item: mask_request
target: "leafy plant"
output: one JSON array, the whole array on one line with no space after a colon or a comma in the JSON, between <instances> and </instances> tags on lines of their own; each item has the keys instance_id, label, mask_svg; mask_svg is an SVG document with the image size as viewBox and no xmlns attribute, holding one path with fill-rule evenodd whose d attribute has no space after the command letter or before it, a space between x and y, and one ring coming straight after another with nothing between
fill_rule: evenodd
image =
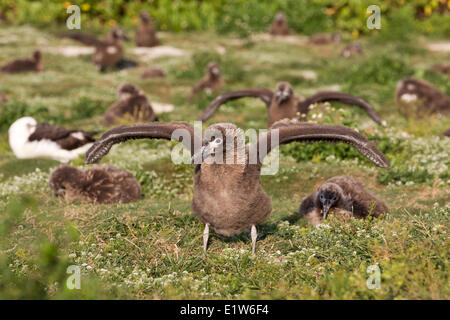
<instances>
[{"instance_id":1,"label":"leafy plant","mask_svg":"<svg viewBox=\"0 0 450 320\"><path fill-rule=\"evenodd\" d=\"M78 102L71 107L71 114L70 119L73 120L88 118L89 118L96 115L101 114L105 111L106 108L101 104L98 102L85 97L82 97Z\"/></svg>"},{"instance_id":2,"label":"leafy plant","mask_svg":"<svg viewBox=\"0 0 450 320\"><path fill-rule=\"evenodd\" d=\"M39 104L34 105L30 107L27 103L11 100L2 105L0 112L0 132L7 130L12 123L18 119L25 116L29 116L34 117L38 121L49 118L49 112L48 108Z\"/></svg>"},{"instance_id":3,"label":"leafy plant","mask_svg":"<svg viewBox=\"0 0 450 320\"><path fill-rule=\"evenodd\" d=\"M424 183L432 181L434 175L429 173L426 169L418 170L419 169L412 170L407 168L395 166L386 170L379 170L377 177L377 182L384 185L388 185L390 183L398 183L405 184L413 182L414 183Z\"/></svg>"}]
</instances>

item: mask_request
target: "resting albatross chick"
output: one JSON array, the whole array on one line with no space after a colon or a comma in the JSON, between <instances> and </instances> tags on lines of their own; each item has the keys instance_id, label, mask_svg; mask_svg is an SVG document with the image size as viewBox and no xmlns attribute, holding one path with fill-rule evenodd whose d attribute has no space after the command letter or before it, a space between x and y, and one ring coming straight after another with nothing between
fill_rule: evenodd
<instances>
[{"instance_id":1,"label":"resting albatross chick","mask_svg":"<svg viewBox=\"0 0 450 320\"><path fill-rule=\"evenodd\" d=\"M126 83L119 86L117 93L120 101L115 102L106 112L104 116L104 121L105 125L117 124L124 120L132 120L136 122L150 122L155 121L155 113L144 92L133 84Z\"/></svg>"},{"instance_id":2,"label":"resting albatross chick","mask_svg":"<svg viewBox=\"0 0 450 320\"><path fill-rule=\"evenodd\" d=\"M142 11L140 14L140 23L136 31L136 46L141 47L151 47L158 46L159 42L156 36L156 33L153 27L152 21L148 12Z\"/></svg>"},{"instance_id":3,"label":"resting albatross chick","mask_svg":"<svg viewBox=\"0 0 450 320\"><path fill-rule=\"evenodd\" d=\"M282 12L278 12L275 17L270 27L269 33L276 36L279 35L283 36L285 35L289 35L291 34L291 30L288 26L286 17L284 13Z\"/></svg>"},{"instance_id":4,"label":"resting albatross chick","mask_svg":"<svg viewBox=\"0 0 450 320\"><path fill-rule=\"evenodd\" d=\"M220 106L228 101L246 97L256 97L261 99L267 106L268 120L268 128L276 121L287 118L290 119L296 118L298 113L302 119L306 121L306 117L309 111L309 106L316 103L331 101L336 101L348 105L354 105L362 109L378 124L383 124L382 120L378 113L364 99L340 92L325 91L319 92L308 98L294 95L292 86L286 82L279 82L274 92L268 89L261 88L259 89L251 89L226 93L219 96L210 103L198 120L205 121L211 117Z\"/></svg>"},{"instance_id":5,"label":"resting albatross chick","mask_svg":"<svg viewBox=\"0 0 450 320\"><path fill-rule=\"evenodd\" d=\"M105 133L86 153L86 163L95 163L107 154L113 145L131 139L155 138L179 141L189 150L195 165L194 192L191 208L196 217L205 224L203 249L206 251L210 225L219 234L227 236L235 235L251 228L252 250L254 252L256 240L256 226L267 218L272 209L271 201L261 187L260 178L262 163L266 155L276 146L296 141L301 142L314 142L318 141L343 142L353 146L376 165L382 167L389 167L389 162L374 144L355 131L346 127L322 125L295 121L278 123L271 129L259 135L254 143L245 146L244 132L231 123L214 124L206 129L201 137L198 132L194 137L194 129L191 125L181 122L151 124L119 127Z\"/></svg>"},{"instance_id":6,"label":"resting albatross chick","mask_svg":"<svg viewBox=\"0 0 450 320\"><path fill-rule=\"evenodd\" d=\"M398 83L396 91L396 99L397 103L400 107L400 112L406 116L417 115L415 116L420 116L437 113L445 115L450 114L450 101L449 97L439 91L429 83L413 78L406 78Z\"/></svg>"},{"instance_id":7,"label":"resting albatross chick","mask_svg":"<svg viewBox=\"0 0 450 320\"><path fill-rule=\"evenodd\" d=\"M132 174L124 170L120 170L116 167L107 165L88 169L83 172L74 167L65 165L57 168L52 172L49 182L50 187L56 196L63 197L68 200L73 200L91 203L127 203L133 201L139 200L141 196L141 186Z\"/></svg>"},{"instance_id":8,"label":"resting albatross chick","mask_svg":"<svg viewBox=\"0 0 450 320\"><path fill-rule=\"evenodd\" d=\"M163 70L157 67L148 67L141 75L141 79L150 78L164 77L166 76Z\"/></svg>"},{"instance_id":9,"label":"resting albatross chick","mask_svg":"<svg viewBox=\"0 0 450 320\"><path fill-rule=\"evenodd\" d=\"M208 92L216 91L222 87L223 81L219 66L216 62L210 62L207 66L207 72L203 79L199 83L193 87L189 101L192 101L193 97L199 92L204 90Z\"/></svg>"},{"instance_id":10,"label":"resting albatross chick","mask_svg":"<svg viewBox=\"0 0 450 320\"><path fill-rule=\"evenodd\" d=\"M39 50L35 50L32 54L31 58L17 59L1 67L0 71L6 73L10 73L31 72L38 72L43 70L43 65L41 52Z\"/></svg>"},{"instance_id":11,"label":"resting albatross chick","mask_svg":"<svg viewBox=\"0 0 450 320\"><path fill-rule=\"evenodd\" d=\"M310 37L308 41L309 43L317 45L322 45L334 43L340 43L341 39L341 37L338 33L335 33L331 34L317 34Z\"/></svg>"},{"instance_id":12,"label":"resting albatross chick","mask_svg":"<svg viewBox=\"0 0 450 320\"><path fill-rule=\"evenodd\" d=\"M78 32L71 32L63 34L62 36L78 41L86 45L95 47L95 51L92 57L94 63L101 72L108 67L116 66L123 58L123 51L122 40L126 40L128 39L121 29L116 27L111 29L109 33L104 40L99 40L94 36Z\"/></svg>"},{"instance_id":13,"label":"resting albatross chick","mask_svg":"<svg viewBox=\"0 0 450 320\"><path fill-rule=\"evenodd\" d=\"M388 212L388 208L385 203L377 198L364 188L363 184L355 178L346 176L338 176L330 179L320 186L315 192L304 199L301 204L299 211L300 215L305 216L312 225L317 225L323 223L329 213L334 213L345 218L354 217L359 219L364 218L370 215L376 217Z\"/></svg>"},{"instance_id":14,"label":"resting albatross chick","mask_svg":"<svg viewBox=\"0 0 450 320\"><path fill-rule=\"evenodd\" d=\"M93 137L97 132L86 132L79 130L70 130L45 123L37 123L36 120L30 117L24 117L15 121L9 128L9 143L12 150L16 157L21 159L30 158L41 158L39 157L50 158L65 163L78 157L78 155L85 153L95 140Z\"/></svg>"}]
</instances>

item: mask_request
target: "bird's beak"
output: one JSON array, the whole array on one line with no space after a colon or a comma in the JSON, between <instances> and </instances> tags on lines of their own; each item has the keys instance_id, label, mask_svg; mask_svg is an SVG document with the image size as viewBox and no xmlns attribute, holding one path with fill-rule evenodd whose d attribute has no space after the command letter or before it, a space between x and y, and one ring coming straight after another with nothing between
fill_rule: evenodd
<instances>
[{"instance_id":1,"label":"bird's beak","mask_svg":"<svg viewBox=\"0 0 450 320\"><path fill-rule=\"evenodd\" d=\"M125 41L130 41L130 39L126 34L122 33L122 39Z\"/></svg>"},{"instance_id":2,"label":"bird's beak","mask_svg":"<svg viewBox=\"0 0 450 320\"><path fill-rule=\"evenodd\" d=\"M323 220L324 222L327 217L328 212L330 208L330 204L326 201L327 202L323 203Z\"/></svg>"},{"instance_id":3,"label":"bird's beak","mask_svg":"<svg viewBox=\"0 0 450 320\"><path fill-rule=\"evenodd\" d=\"M286 99L286 95L282 92L278 92L276 95L276 99L279 104L285 101Z\"/></svg>"},{"instance_id":4,"label":"bird's beak","mask_svg":"<svg viewBox=\"0 0 450 320\"><path fill-rule=\"evenodd\" d=\"M212 141L201 147L194 155L191 159L191 164L200 164L212 154L216 152L218 150L215 150L221 146L220 142L219 144L214 141Z\"/></svg>"}]
</instances>

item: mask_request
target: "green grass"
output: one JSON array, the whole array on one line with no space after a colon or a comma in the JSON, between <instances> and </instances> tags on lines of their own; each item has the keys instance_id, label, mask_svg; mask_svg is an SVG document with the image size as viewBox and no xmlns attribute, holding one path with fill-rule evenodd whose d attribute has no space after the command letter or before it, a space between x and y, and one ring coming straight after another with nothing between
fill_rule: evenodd
<instances>
[{"instance_id":1,"label":"green grass","mask_svg":"<svg viewBox=\"0 0 450 320\"><path fill-rule=\"evenodd\" d=\"M249 41L207 33L167 33L162 36L164 44L185 50L188 55L181 57L163 57L149 63L141 60L139 69L98 73L87 56L71 58L45 52L46 48L75 44L58 38L51 33L24 26L1 28L0 39L15 36L23 42L0 43L0 65L14 57L28 55L36 46L44 49L45 72L37 74L12 75L0 77L0 90L12 98L0 111L0 298L58 298L204 299L208 298L351 299L449 299L448 278L450 192L450 140L437 136L450 126L450 118L407 119L400 115L394 100L396 82L406 76L413 75L430 81L445 92L450 93L450 82L443 76L425 70L437 61L449 61L449 53L429 53L424 49L429 40L425 38L399 44L385 39L363 39L365 55L347 60L339 56L340 47L313 47L300 43ZM378 127L363 113L335 104L315 108L309 118L321 123L340 123L356 128L376 142L392 163L392 169L377 169L346 145L294 144L280 148L280 172L274 176L262 176L263 189L272 197L273 210L268 220L258 226L259 236L256 256L250 254L251 243L249 233L227 238L212 233L207 257L203 257L201 247L203 226L191 213L193 166L170 163L170 152L174 143L165 141L133 141L114 147L102 161L132 172L143 186L143 198L135 203L120 205L95 205L64 201L53 196L48 185L50 170L59 164L49 160L16 160L8 146L7 128L17 117L28 115L69 127L106 131L102 123L102 113L116 99L115 90L120 83L127 81L137 84L147 93L151 101L175 104L175 112L161 115L164 121L193 121L214 97L202 93L189 105L187 98L194 82L199 81L210 58L220 62L225 80L223 92L251 87L274 88L277 81L290 80L297 94L306 95L338 85L344 91L364 97L371 102L388 124L387 128ZM359 179L375 194L386 201L391 210L383 219L344 222L332 219L317 229L296 215L301 200L325 180L336 175L351 175ZM266 112L263 103L255 99L243 99L223 107L207 124L226 121L235 123L243 128L266 128ZM65 285L67 277L66 267L74 264L82 268L81 290L69 290ZM381 290L371 290L366 287L367 267L375 264L381 267ZM164 79L141 80L140 74L147 64L160 66L169 75ZM298 74L302 69L317 72L317 80L305 80ZM131 51L133 45L127 44L127 57L139 60ZM225 47L225 55L216 54L217 46ZM83 167L82 157L71 163Z\"/></svg>"}]
</instances>

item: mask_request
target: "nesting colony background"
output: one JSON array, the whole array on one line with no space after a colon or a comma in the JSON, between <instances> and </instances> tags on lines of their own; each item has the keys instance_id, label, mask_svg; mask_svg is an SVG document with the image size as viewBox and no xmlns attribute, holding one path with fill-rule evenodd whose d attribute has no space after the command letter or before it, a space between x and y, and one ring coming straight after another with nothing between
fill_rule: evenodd
<instances>
[{"instance_id":1,"label":"nesting colony background","mask_svg":"<svg viewBox=\"0 0 450 320\"><path fill-rule=\"evenodd\" d=\"M60 35L65 31L66 8L72 3L56 1L0 1L0 66L18 57L27 57L36 49L41 49L44 71L0 76L0 298L219 298L450 299L448 279L450 192L450 139L442 134L450 128L449 116L404 111L397 103L395 97L397 83L407 77L426 80L446 96L450 95L450 75L432 70L434 64L450 64L450 21L448 1L380 1L382 30L367 30L365 9L374 1L281 0L271 1L177 1L161 0L145 5L137 1L76 1L82 10L81 31L104 37L112 27L119 26L133 41L124 42L125 58L138 63L137 67L99 72L91 60L92 50ZM117 100L116 89L125 82L133 83L143 90L154 108L162 110L157 116L159 121L193 121L219 93L257 87L273 89L279 81L289 81L297 95L309 96L320 90L337 90L359 96L369 101L387 123L385 127L376 125L364 112L336 103L317 105L307 116L312 121L324 124L341 124L354 128L375 142L391 163L390 169L377 169L348 145L292 144L280 148L280 170L276 176L262 176L262 185L272 200L273 210L268 220L258 227L259 235L256 256L251 256L249 232L228 239L212 233L206 260L202 255L202 225L191 213L193 165L173 165L170 158L173 142L144 140L129 142L114 148L102 162L131 172L141 184L142 200L128 204L87 204L55 197L48 184L50 173L60 163L44 159L18 160L8 144L8 128L18 118L28 116L57 125L89 131L107 131L102 115ZM329 178L338 175L350 175L362 181L367 189L386 202L391 211L382 219L340 221L332 219L325 224L315 227L296 214L301 200ZM266 106L257 99L241 99L225 104L206 124L231 121L242 128L267 128ZM154 21L159 44L145 51L135 47L134 36L141 10L147 10ZM219 64L224 83L217 92L201 91L189 100L193 86L201 80L210 61ZM278 11L286 12L291 34L285 37L269 37L269 26ZM68 265L81 266L81 290L69 290L65 285ZM381 267L381 289L371 291L366 284L368 266L376 264ZM307 39L314 34L331 34L337 32L341 35L341 42L316 45ZM357 40L364 50L347 58L341 52L347 44ZM141 74L150 67L161 68L157 77L142 78ZM70 164L86 169L82 155Z\"/></svg>"}]
</instances>

